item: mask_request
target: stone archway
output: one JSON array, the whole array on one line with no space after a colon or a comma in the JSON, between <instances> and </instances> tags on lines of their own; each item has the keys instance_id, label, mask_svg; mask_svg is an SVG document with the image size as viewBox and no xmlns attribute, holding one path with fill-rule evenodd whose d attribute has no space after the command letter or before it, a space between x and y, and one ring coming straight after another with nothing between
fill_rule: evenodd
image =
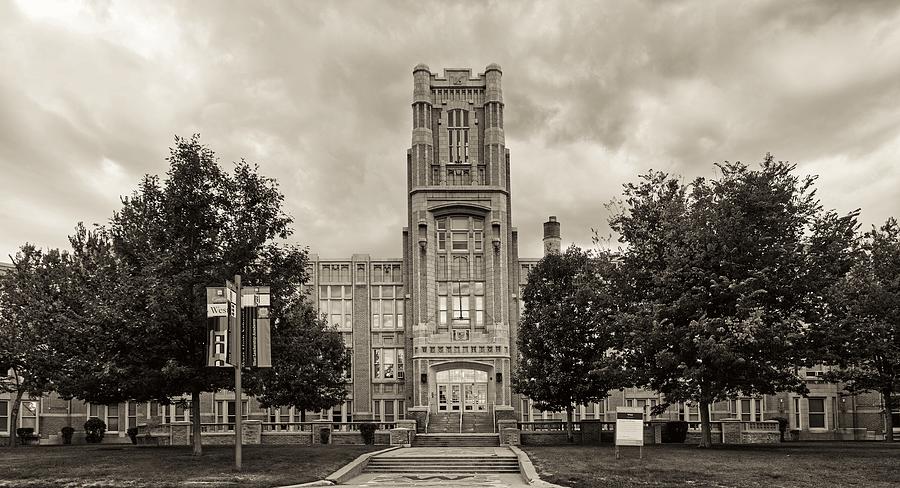
<instances>
[{"instance_id":1,"label":"stone archway","mask_svg":"<svg viewBox=\"0 0 900 488\"><path fill-rule=\"evenodd\" d=\"M471 361L448 361L430 366L429 377L434 379L430 384L430 408L433 413L450 412L489 412L493 406L494 390L494 365Z\"/></svg>"}]
</instances>

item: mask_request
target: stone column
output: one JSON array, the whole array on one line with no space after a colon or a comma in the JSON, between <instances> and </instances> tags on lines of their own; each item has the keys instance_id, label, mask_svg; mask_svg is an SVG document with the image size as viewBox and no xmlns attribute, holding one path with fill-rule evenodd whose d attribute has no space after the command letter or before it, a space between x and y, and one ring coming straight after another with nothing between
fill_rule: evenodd
<instances>
[{"instance_id":1,"label":"stone column","mask_svg":"<svg viewBox=\"0 0 900 488\"><path fill-rule=\"evenodd\" d=\"M741 421L737 419L725 419L721 421L722 437L722 442L726 444L741 444Z\"/></svg>"},{"instance_id":2,"label":"stone column","mask_svg":"<svg viewBox=\"0 0 900 488\"><path fill-rule=\"evenodd\" d=\"M262 421L258 420L244 420L242 423L242 441L244 445L257 445L261 444L261 431Z\"/></svg>"},{"instance_id":3,"label":"stone column","mask_svg":"<svg viewBox=\"0 0 900 488\"><path fill-rule=\"evenodd\" d=\"M180 421L178 422L173 422L169 424L170 434L170 445L174 446L179 445L177 446L191 445L191 421Z\"/></svg>"},{"instance_id":4,"label":"stone column","mask_svg":"<svg viewBox=\"0 0 900 488\"><path fill-rule=\"evenodd\" d=\"M498 430L500 434L500 439L501 445L521 445L521 432L518 428L518 422L514 420L504 419L502 420L498 420Z\"/></svg>"},{"instance_id":5,"label":"stone column","mask_svg":"<svg viewBox=\"0 0 900 488\"><path fill-rule=\"evenodd\" d=\"M328 444L332 443L331 427L331 421L325 420L317 420L313 422L312 430L313 432L312 444L323 444L322 438L322 431L328 430L329 432L328 440L324 444Z\"/></svg>"}]
</instances>

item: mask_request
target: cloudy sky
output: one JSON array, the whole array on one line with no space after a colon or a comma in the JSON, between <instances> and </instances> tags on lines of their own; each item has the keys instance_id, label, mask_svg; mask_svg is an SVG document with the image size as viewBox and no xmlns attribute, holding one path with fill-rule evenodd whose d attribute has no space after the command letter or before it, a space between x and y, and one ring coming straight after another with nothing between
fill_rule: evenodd
<instances>
[{"instance_id":1,"label":"cloudy sky","mask_svg":"<svg viewBox=\"0 0 900 488\"><path fill-rule=\"evenodd\" d=\"M296 227L295 239L326 258L365 252L377 257L399 257L405 214L405 154L411 135L412 66L424 61L436 73L444 67L472 67L476 73L493 61L503 66L506 130L513 174L513 218L520 231L520 256L540 256L541 222L553 213L562 221L564 241L591 246L591 228L606 229L604 203L620 193L621 184L652 167L686 176L713 175L713 161L759 162L767 151L798 164L801 172L821 175L817 186L825 206L845 212L861 206L865 227L900 213L900 3L894 2L795 1L723 2L372 2L157 2L0 0L0 262L27 240L41 246L63 246L76 221L104 223L145 173L162 174L173 137L198 132L225 165L244 157L279 180Z\"/></svg>"}]
</instances>

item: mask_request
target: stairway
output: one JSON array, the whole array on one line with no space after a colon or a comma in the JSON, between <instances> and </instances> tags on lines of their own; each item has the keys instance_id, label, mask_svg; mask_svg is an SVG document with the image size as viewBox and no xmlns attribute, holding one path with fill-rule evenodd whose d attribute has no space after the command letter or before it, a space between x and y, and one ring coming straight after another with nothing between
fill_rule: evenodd
<instances>
[{"instance_id":1,"label":"stairway","mask_svg":"<svg viewBox=\"0 0 900 488\"><path fill-rule=\"evenodd\" d=\"M413 447L496 447L500 445L498 434L480 434L466 433L460 434L417 434L414 439L413 443Z\"/></svg>"},{"instance_id":2,"label":"stairway","mask_svg":"<svg viewBox=\"0 0 900 488\"><path fill-rule=\"evenodd\" d=\"M443 474L464 473L519 473L518 459L514 456L442 456L438 455L430 456L399 456L377 456L370 458L364 472L375 473L439 473Z\"/></svg>"},{"instance_id":3,"label":"stairway","mask_svg":"<svg viewBox=\"0 0 900 488\"><path fill-rule=\"evenodd\" d=\"M462 433L493 433L494 431L492 414L487 412L466 412L463 414L462 425Z\"/></svg>"},{"instance_id":4,"label":"stairway","mask_svg":"<svg viewBox=\"0 0 900 488\"><path fill-rule=\"evenodd\" d=\"M427 433L459 433L460 429L459 417L460 413L458 412L439 412L430 415L427 427Z\"/></svg>"}]
</instances>

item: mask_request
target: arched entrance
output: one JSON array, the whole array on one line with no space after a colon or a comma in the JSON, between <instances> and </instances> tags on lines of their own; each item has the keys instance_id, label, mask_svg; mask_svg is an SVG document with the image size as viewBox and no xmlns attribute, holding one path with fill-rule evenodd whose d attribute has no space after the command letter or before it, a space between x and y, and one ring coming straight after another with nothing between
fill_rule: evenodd
<instances>
[{"instance_id":1,"label":"arched entrance","mask_svg":"<svg viewBox=\"0 0 900 488\"><path fill-rule=\"evenodd\" d=\"M442 412L456 412L460 411L471 412L488 411L488 375L487 371L465 368L440 370L435 374L437 390L437 411Z\"/></svg>"}]
</instances>

